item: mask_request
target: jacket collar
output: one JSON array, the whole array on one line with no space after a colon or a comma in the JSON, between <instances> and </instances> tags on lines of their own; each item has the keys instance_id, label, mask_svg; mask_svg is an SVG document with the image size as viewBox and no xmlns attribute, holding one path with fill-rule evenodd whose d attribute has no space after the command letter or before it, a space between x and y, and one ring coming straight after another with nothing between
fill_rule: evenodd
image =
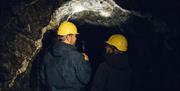
<instances>
[{"instance_id":1,"label":"jacket collar","mask_svg":"<svg viewBox=\"0 0 180 91\"><path fill-rule=\"evenodd\" d=\"M55 44L52 49L52 53L54 56L58 56L63 55L68 52L72 51L76 51L78 49L73 45L71 45L57 40Z\"/></svg>"}]
</instances>

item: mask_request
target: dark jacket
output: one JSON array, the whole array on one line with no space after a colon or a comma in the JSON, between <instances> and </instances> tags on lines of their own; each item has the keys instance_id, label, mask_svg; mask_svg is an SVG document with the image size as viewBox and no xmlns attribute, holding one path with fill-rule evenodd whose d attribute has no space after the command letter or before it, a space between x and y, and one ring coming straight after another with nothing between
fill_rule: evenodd
<instances>
[{"instance_id":1,"label":"dark jacket","mask_svg":"<svg viewBox=\"0 0 180 91\"><path fill-rule=\"evenodd\" d=\"M131 87L131 70L129 66L128 61L127 55L123 54L109 54L105 56L105 61L99 65L99 66L96 72L94 79L93 79L91 91L129 91Z\"/></svg>"},{"instance_id":2,"label":"dark jacket","mask_svg":"<svg viewBox=\"0 0 180 91\"><path fill-rule=\"evenodd\" d=\"M74 46L67 44L58 41L53 47L44 57L42 61L43 61L40 73L41 73L40 78L41 76L41 84L43 87L42 91L83 91L84 87L87 85L91 75L91 70L89 62L85 61L82 54L77 51L75 46Z\"/></svg>"}]
</instances>

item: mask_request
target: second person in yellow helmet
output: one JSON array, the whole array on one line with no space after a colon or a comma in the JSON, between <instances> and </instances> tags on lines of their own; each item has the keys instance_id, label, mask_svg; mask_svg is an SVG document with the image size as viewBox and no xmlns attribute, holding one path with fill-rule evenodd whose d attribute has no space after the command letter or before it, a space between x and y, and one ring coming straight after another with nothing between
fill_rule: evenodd
<instances>
[{"instance_id":1,"label":"second person in yellow helmet","mask_svg":"<svg viewBox=\"0 0 180 91\"><path fill-rule=\"evenodd\" d=\"M104 41L107 43L106 50L106 54L104 60L99 66L97 70L93 80L92 82L92 86L91 91L130 91L131 87L131 69L128 63L128 56L126 52L127 52L128 47L128 43L126 37L120 34L115 34L111 36L110 36L108 40L109 41Z\"/></svg>"},{"instance_id":2,"label":"second person in yellow helmet","mask_svg":"<svg viewBox=\"0 0 180 91\"><path fill-rule=\"evenodd\" d=\"M76 40L76 35L80 33L77 32L77 27L71 22L66 21L62 23L61 24L58 29L57 32L58 37L56 42L53 46L51 50L47 52L42 61L43 61L42 65L41 66L40 76L41 78L41 82L44 87L45 88L41 90L43 91L85 91L84 89L85 87L88 83L90 79L91 74L91 70L88 56L84 53L83 54L77 51L76 46L75 48Z\"/></svg>"}]
</instances>

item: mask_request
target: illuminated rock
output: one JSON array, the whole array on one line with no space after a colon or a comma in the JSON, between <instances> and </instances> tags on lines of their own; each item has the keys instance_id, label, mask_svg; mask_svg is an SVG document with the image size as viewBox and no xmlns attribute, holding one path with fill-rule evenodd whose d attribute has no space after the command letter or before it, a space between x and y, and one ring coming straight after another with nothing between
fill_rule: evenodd
<instances>
[{"instance_id":1,"label":"illuminated rock","mask_svg":"<svg viewBox=\"0 0 180 91\"><path fill-rule=\"evenodd\" d=\"M152 15L152 16L147 15L145 16L133 11L129 10L123 8L117 4L112 0L71 0L73 1L62 0L15 0L11 2L7 2L5 4L1 2L1 10L0 14L2 23L0 24L1 28L0 35L0 56L1 60L0 69L0 91L29 91L29 74L31 69L32 63L39 51L42 47L42 41L45 33L52 29L56 29L60 22L67 20L73 20L83 24L85 23L104 26L109 27L118 27L122 31L128 33L143 35L146 30L144 29L149 29L149 27L145 28L142 30L135 29L137 24L139 28L140 26L139 20L147 21L155 27L154 32L164 32L170 35L166 35L174 38L168 33L170 29L168 29L166 22L160 20ZM175 34L178 36L178 33L170 33ZM145 22L141 22L142 25ZM175 32L176 29L173 27ZM175 17L173 23L176 19ZM171 47L168 48L172 49Z\"/></svg>"}]
</instances>

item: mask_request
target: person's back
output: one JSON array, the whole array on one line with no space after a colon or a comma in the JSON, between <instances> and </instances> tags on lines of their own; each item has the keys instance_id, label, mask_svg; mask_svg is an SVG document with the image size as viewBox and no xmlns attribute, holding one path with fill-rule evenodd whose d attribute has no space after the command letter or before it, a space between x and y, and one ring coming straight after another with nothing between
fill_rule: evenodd
<instances>
[{"instance_id":1,"label":"person's back","mask_svg":"<svg viewBox=\"0 0 180 91\"><path fill-rule=\"evenodd\" d=\"M125 53L127 50L127 42L126 38L123 35L115 34L111 36L107 42L106 40L107 45L106 48L106 53L105 57L104 62L100 64L97 70L93 80L92 85L91 91L129 91L131 88L131 69L129 66L128 61L128 57L126 53Z\"/></svg>"},{"instance_id":2,"label":"person's back","mask_svg":"<svg viewBox=\"0 0 180 91\"><path fill-rule=\"evenodd\" d=\"M90 75L91 70L89 62L84 60L84 56L80 53L79 53L74 45L76 40L76 37L73 35L65 35L67 36L63 36L61 42L58 38L55 44L51 49L51 50L47 52L42 61L43 61L41 68L41 76L40 74L42 86L45 88L41 90L44 91L83 91L86 85L87 85L90 78L91 74Z\"/></svg>"},{"instance_id":3,"label":"person's back","mask_svg":"<svg viewBox=\"0 0 180 91\"><path fill-rule=\"evenodd\" d=\"M104 62L99 65L101 66L99 66L94 79L92 84L93 84L91 91L129 91L131 88L131 70L128 64L127 57L126 55L116 54L112 54L110 55L106 55L105 61Z\"/></svg>"}]
</instances>

